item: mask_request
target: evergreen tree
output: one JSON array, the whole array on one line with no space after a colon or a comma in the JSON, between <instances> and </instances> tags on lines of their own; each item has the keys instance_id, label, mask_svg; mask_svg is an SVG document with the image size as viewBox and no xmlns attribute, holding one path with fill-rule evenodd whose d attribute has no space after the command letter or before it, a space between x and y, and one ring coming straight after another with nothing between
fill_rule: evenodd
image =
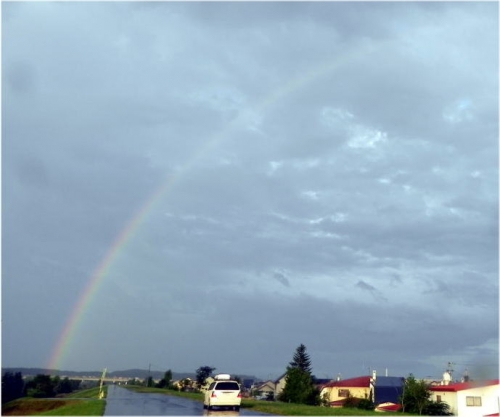
<instances>
[{"instance_id":1,"label":"evergreen tree","mask_svg":"<svg viewBox=\"0 0 500 417\"><path fill-rule=\"evenodd\" d=\"M16 372L15 374L11 372L6 372L2 377L2 404L12 401L16 399L24 396L24 389L25 385L22 376L22 372Z\"/></svg>"},{"instance_id":2,"label":"evergreen tree","mask_svg":"<svg viewBox=\"0 0 500 417\"><path fill-rule=\"evenodd\" d=\"M164 375L164 379L167 387L170 386L173 376L172 372L170 369L166 371Z\"/></svg>"},{"instance_id":3,"label":"evergreen tree","mask_svg":"<svg viewBox=\"0 0 500 417\"><path fill-rule=\"evenodd\" d=\"M305 345L301 344L296 350L292 360L289 364L291 368L297 368L311 375L312 370L310 357L306 350Z\"/></svg>"},{"instance_id":4,"label":"evergreen tree","mask_svg":"<svg viewBox=\"0 0 500 417\"><path fill-rule=\"evenodd\" d=\"M172 380L172 372L170 369L165 372L164 377L160 380L156 386L156 387L161 388L169 388Z\"/></svg>"},{"instance_id":5,"label":"evergreen tree","mask_svg":"<svg viewBox=\"0 0 500 417\"><path fill-rule=\"evenodd\" d=\"M302 343L296 350L292 360L287 368L286 383L284 388L279 396L279 400L286 402L315 405L319 403L319 392L314 385L314 378L311 373L312 369L310 358L306 351L306 348Z\"/></svg>"}]
</instances>

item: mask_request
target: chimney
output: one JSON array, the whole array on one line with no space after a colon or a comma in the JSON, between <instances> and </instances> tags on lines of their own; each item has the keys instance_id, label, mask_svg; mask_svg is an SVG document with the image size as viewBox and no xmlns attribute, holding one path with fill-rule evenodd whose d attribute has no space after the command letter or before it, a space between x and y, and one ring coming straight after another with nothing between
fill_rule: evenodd
<instances>
[{"instance_id":1,"label":"chimney","mask_svg":"<svg viewBox=\"0 0 500 417\"><path fill-rule=\"evenodd\" d=\"M373 370L372 372L372 376L373 380L376 380L376 370Z\"/></svg>"}]
</instances>

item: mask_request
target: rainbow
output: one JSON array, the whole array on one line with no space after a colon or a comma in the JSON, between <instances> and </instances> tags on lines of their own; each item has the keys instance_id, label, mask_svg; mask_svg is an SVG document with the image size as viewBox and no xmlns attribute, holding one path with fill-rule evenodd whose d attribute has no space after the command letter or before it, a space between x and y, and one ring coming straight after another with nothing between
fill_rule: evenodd
<instances>
[{"instance_id":1,"label":"rainbow","mask_svg":"<svg viewBox=\"0 0 500 417\"><path fill-rule=\"evenodd\" d=\"M49 369L58 369L64 358L69 348L69 346L77 330L92 299L97 292L109 270L120 252L124 250L135 232L145 220L148 214L164 193L172 186L174 182L173 178L169 178L155 192L141 208L138 212L120 233L102 260L93 273L64 327L47 367Z\"/></svg>"},{"instance_id":2,"label":"rainbow","mask_svg":"<svg viewBox=\"0 0 500 417\"><path fill-rule=\"evenodd\" d=\"M173 175L168 176L161 185L130 220L119 234L108 251L91 276L85 288L80 296L61 333L53 350L47 366L48 369L60 369L69 350L72 342L85 316L85 312L89 309L92 300L98 291L120 253L125 249L137 231L144 222L155 205L166 195L170 192L182 176L186 172L211 148L223 141L234 128L245 121L250 112L243 112L241 117L236 118L226 129L209 139L191 158L182 170ZM311 82L324 75L335 70L355 55L360 55L360 50L358 52L344 55L319 67L314 68L304 75L288 80L279 86L264 98L255 108L259 113L264 113L267 108L292 93L302 88Z\"/></svg>"}]
</instances>

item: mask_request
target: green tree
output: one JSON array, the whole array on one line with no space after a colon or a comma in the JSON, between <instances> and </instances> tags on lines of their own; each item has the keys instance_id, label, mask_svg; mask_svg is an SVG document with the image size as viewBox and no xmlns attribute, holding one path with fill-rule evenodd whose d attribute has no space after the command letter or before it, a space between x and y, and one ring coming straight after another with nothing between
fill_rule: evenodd
<instances>
[{"instance_id":1,"label":"green tree","mask_svg":"<svg viewBox=\"0 0 500 417\"><path fill-rule=\"evenodd\" d=\"M316 405L320 403L319 392L314 385L314 378L311 373L312 370L310 358L306 351L306 347L302 344L296 349L292 360L287 368L286 381L285 386L279 397L280 401L303 404Z\"/></svg>"},{"instance_id":2,"label":"green tree","mask_svg":"<svg viewBox=\"0 0 500 417\"><path fill-rule=\"evenodd\" d=\"M215 367L205 366L201 366L203 367L199 367L196 371L196 380L198 384L198 386L202 386L207 378L209 377L216 368Z\"/></svg>"},{"instance_id":3,"label":"green tree","mask_svg":"<svg viewBox=\"0 0 500 417\"><path fill-rule=\"evenodd\" d=\"M49 375L38 374L30 381L26 385L27 395L32 397L41 398L53 397L55 394L54 390L55 386L54 382Z\"/></svg>"},{"instance_id":4,"label":"green tree","mask_svg":"<svg viewBox=\"0 0 500 417\"><path fill-rule=\"evenodd\" d=\"M425 408L430 402L430 393L428 385L425 381L416 379L413 374L409 374L405 381L401 398L402 410L403 412L416 413L422 415Z\"/></svg>"},{"instance_id":5,"label":"green tree","mask_svg":"<svg viewBox=\"0 0 500 417\"><path fill-rule=\"evenodd\" d=\"M294 354L293 359L289 364L291 368L298 368L310 374L311 376L312 369L310 357L306 350L305 345L301 344L297 348Z\"/></svg>"},{"instance_id":6,"label":"green tree","mask_svg":"<svg viewBox=\"0 0 500 417\"><path fill-rule=\"evenodd\" d=\"M16 399L24 396L24 392L25 384L21 372L16 372L15 374L11 372L6 372L2 377L2 404L12 401Z\"/></svg>"},{"instance_id":7,"label":"green tree","mask_svg":"<svg viewBox=\"0 0 500 417\"><path fill-rule=\"evenodd\" d=\"M163 380L164 379L166 383L167 388L171 383L173 378L173 374L171 370L170 369L165 372Z\"/></svg>"},{"instance_id":8,"label":"green tree","mask_svg":"<svg viewBox=\"0 0 500 417\"><path fill-rule=\"evenodd\" d=\"M66 377L65 378L61 380L58 376L56 381L56 376L53 381L55 387L53 391L57 394L62 394L71 393L73 390L73 385L69 379L70 378Z\"/></svg>"},{"instance_id":9,"label":"green tree","mask_svg":"<svg viewBox=\"0 0 500 417\"><path fill-rule=\"evenodd\" d=\"M169 388L171 384L172 378L172 372L170 369L165 372L164 377L160 380L156 386L159 388Z\"/></svg>"}]
</instances>

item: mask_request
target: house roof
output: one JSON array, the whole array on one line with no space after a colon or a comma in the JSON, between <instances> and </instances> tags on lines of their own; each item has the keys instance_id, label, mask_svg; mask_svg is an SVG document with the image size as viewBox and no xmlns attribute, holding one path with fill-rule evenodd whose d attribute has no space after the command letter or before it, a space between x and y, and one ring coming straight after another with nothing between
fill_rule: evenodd
<instances>
[{"instance_id":1,"label":"house roof","mask_svg":"<svg viewBox=\"0 0 500 417\"><path fill-rule=\"evenodd\" d=\"M314 378L313 381L314 384L317 385L323 385L328 383L332 381L332 379L330 378L326 378L322 379L318 378Z\"/></svg>"},{"instance_id":2,"label":"house roof","mask_svg":"<svg viewBox=\"0 0 500 417\"><path fill-rule=\"evenodd\" d=\"M377 376L374 383L376 387L400 387L404 385L404 378L402 377L390 376Z\"/></svg>"},{"instance_id":3,"label":"house roof","mask_svg":"<svg viewBox=\"0 0 500 417\"><path fill-rule=\"evenodd\" d=\"M431 386L429 389L430 391L441 392L454 392L466 390L476 388L485 387L493 385L498 385L500 380L496 379L495 380L477 381L472 381L460 383L456 383L448 385Z\"/></svg>"},{"instance_id":4,"label":"house roof","mask_svg":"<svg viewBox=\"0 0 500 417\"><path fill-rule=\"evenodd\" d=\"M275 385L273 381L269 380L263 382L261 382L254 387L254 389L258 390L265 387L266 385L270 387L273 387Z\"/></svg>"},{"instance_id":5,"label":"house roof","mask_svg":"<svg viewBox=\"0 0 500 417\"><path fill-rule=\"evenodd\" d=\"M324 384L324 388L329 387L369 387L371 378L370 376L362 376L360 377L353 378L337 381L338 380L332 381L330 382L325 385Z\"/></svg>"}]
</instances>

